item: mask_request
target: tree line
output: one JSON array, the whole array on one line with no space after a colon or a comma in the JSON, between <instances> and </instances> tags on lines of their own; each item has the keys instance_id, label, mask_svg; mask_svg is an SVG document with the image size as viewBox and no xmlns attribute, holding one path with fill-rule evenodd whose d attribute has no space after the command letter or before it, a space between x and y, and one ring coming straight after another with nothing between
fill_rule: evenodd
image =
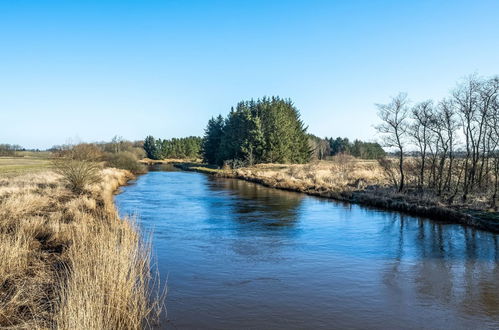
<instances>
[{"instance_id":1,"label":"tree line","mask_svg":"<svg viewBox=\"0 0 499 330\"><path fill-rule=\"evenodd\" d=\"M304 163L309 161L312 154L306 127L300 118L300 113L291 100L277 97L264 98L256 100L244 101L237 104L224 119L221 115L209 120L205 132L202 145L202 153L204 161L210 164L227 165L234 167L262 163Z\"/></svg>"},{"instance_id":2,"label":"tree line","mask_svg":"<svg viewBox=\"0 0 499 330\"><path fill-rule=\"evenodd\" d=\"M191 158L195 159L201 157L202 138L194 136L182 138L162 139L156 139L152 136L149 136L144 140L143 147L148 158L155 160L171 158Z\"/></svg>"},{"instance_id":3,"label":"tree line","mask_svg":"<svg viewBox=\"0 0 499 330\"><path fill-rule=\"evenodd\" d=\"M0 156L15 156L17 151L21 151L25 150L22 146L18 145L6 144L0 144Z\"/></svg>"},{"instance_id":4,"label":"tree line","mask_svg":"<svg viewBox=\"0 0 499 330\"><path fill-rule=\"evenodd\" d=\"M383 160L382 164L400 191L406 190L406 185L415 186L421 191L426 189L440 196L446 196L451 203L458 195L464 203L471 195L487 195L491 205L495 209L499 182L499 76L485 78L472 75L458 83L449 96L438 102L431 100L410 104L406 94L401 93L386 104L378 104L378 114L381 122L376 128L383 137L383 145L394 150L397 156L396 164L388 160ZM413 151L413 157L407 157L408 151Z\"/></svg>"},{"instance_id":5,"label":"tree line","mask_svg":"<svg viewBox=\"0 0 499 330\"><path fill-rule=\"evenodd\" d=\"M347 154L358 158L367 159L377 159L385 157L386 153L380 144L376 142L365 142L357 139L352 142L347 138L336 137L336 139L332 138L320 138L310 134L310 143L314 152L313 151L314 158L321 160L340 154Z\"/></svg>"}]
</instances>

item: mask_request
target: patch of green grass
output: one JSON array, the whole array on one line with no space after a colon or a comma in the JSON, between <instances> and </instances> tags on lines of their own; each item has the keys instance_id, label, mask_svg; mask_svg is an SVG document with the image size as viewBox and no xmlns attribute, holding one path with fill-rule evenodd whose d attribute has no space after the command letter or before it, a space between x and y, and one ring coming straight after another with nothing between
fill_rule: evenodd
<instances>
[{"instance_id":1,"label":"patch of green grass","mask_svg":"<svg viewBox=\"0 0 499 330\"><path fill-rule=\"evenodd\" d=\"M50 168L51 164L49 159L50 153L43 152L37 153L28 154L16 157L0 157L0 176L4 177L7 176L15 176L26 173L32 172L36 172L44 170Z\"/></svg>"}]
</instances>

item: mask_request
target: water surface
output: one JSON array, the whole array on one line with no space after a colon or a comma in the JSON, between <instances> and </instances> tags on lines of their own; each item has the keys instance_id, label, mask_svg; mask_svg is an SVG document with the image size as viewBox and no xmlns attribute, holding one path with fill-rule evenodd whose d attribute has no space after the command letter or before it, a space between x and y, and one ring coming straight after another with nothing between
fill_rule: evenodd
<instances>
[{"instance_id":1,"label":"water surface","mask_svg":"<svg viewBox=\"0 0 499 330\"><path fill-rule=\"evenodd\" d=\"M401 329L476 329L499 328L499 241L496 235L456 225L447 225L424 219L267 188L255 184L233 179L218 179L198 173L174 171L162 171L145 174L115 198L121 215L137 214L142 228L154 231L153 244L162 281L168 281L168 321L162 323L162 328L177 329Z\"/></svg>"}]
</instances>

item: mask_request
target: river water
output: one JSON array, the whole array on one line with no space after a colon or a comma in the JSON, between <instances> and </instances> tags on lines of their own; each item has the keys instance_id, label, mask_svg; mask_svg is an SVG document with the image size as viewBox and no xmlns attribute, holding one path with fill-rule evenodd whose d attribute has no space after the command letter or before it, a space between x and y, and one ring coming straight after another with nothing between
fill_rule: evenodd
<instances>
[{"instance_id":1,"label":"river water","mask_svg":"<svg viewBox=\"0 0 499 330\"><path fill-rule=\"evenodd\" d=\"M162 282L168 282L167 319L161 322L161 328L172 329L453 329L485 329L499 328L499 236L457 225L444 224L425 219L273 189L234 179L218 179L199 173L175 171L157 171L141 176L115 198L120 215L136 215L142 228L153 233L153 247Z\"/></svg>"}]
</instances>

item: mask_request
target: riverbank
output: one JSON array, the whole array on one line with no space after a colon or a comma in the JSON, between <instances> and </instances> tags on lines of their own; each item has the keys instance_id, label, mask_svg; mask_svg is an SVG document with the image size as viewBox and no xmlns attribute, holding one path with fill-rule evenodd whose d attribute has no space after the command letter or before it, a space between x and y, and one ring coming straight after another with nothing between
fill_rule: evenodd
<instances>
[{"instance_id":1,"label":"riverbank","mask_svg":"<svg viewBox=\"0 0 499 330\"><path fill-rule=\"evenodd\" d=\"M232 170L224 169L216 169L196 163L178 163L174 165L184 170L196 171L222 177L235 178L260 184L273 188L304 193L310 195L389 210L404 212L412 215L421 216L444 222L461 224L493 232L499 232L499 213L480 208L474 208L469 205L456 204L450 205L443 203L438 197L427 194L423 195L415 193L398 193L389 183L389 179L380 167L375 161L367 161L357 160L347 164L339 162L324 161L307 164L261 164L254 166Z\"/></svg>"},{"instance_id":2,"label":"riverbank","mask_svg":"<svg viewBox=\"0 0 499 330\"><path fill-rule=\"evenodd\" d=\"M134 177L129 171L108 168L101 171L101 181L89 187L88 191L77 196L64 186L59 175L49 170L26 173L8 177L0 176L0 286L0 327L19 328L98 329L115 329L119 328L136 329L143 328L157 306L151 303L150 274L150 246L141 239L139 230L132 219L120 219L114 206L113 195L118 188Z\"/></svg>"}]
</instances>

